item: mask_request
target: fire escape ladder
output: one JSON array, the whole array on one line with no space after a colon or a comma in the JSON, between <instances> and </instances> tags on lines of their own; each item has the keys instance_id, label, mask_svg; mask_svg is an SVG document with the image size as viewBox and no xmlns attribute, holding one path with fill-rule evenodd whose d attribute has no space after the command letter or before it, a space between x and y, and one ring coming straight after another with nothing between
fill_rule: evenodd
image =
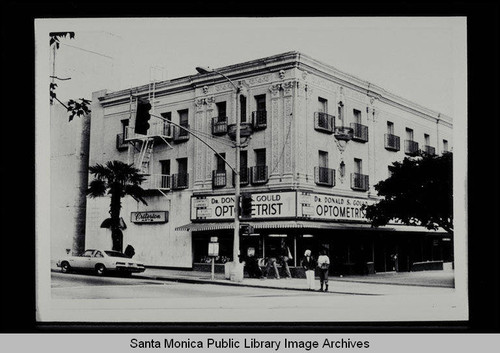
<instances>
[{"instance_id":1,"label":"fire escape ladder","mask_svg":"<svg viewBox=\"0 0 500 353\"><path fill-rule=\"evenodd\" d=\"M141 173L144 174L150 174L150 161L152 156L154 144L154 139L150 138L152 139L145 139L143 142L140 153L139 154L139 161L138 165L140 166Z\"/></svg>"}]
</instances>

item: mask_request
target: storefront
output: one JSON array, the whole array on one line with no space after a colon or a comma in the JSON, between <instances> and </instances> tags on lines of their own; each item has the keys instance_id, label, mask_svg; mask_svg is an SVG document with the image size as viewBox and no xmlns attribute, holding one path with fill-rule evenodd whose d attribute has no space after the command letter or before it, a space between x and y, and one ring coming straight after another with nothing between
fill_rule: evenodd
<instances>
[{"instance_id":1,"label":"storefront","mask_svg":"<svg viewBox=\"0 0 500 353\"><path fill-rule=\"evenodd\" d=\"M429 262L451 262L453 258L453 244L451 236L445 232L429 231L422 227L395 225L373 228L367 220L361 206L376 201L297 191L284 191L271 193L256 193L252 195L253 205L252 219L241 223L250 226L251 232L240 232L240 256L243 260L249 248L254 248L256 258L266 258L275 256L283 240L290 250L292 257L289 261L290 268L298 267L305 250L309 248L316 257L321 249L325 249L331 260L331 275L360 274L393 271L411 271L416 263ZM219 255L214 261L221 265L228 261L232 261L234 232L232 219L233 199L232 195L208 195L206 196L193 196L191 200L191 223L177 228L175 230L188 230L192 233L193 258L195 266L210 262L208 255L208 247L211 237L217 237L219 245Z\"/></svg>"}]
</instances>

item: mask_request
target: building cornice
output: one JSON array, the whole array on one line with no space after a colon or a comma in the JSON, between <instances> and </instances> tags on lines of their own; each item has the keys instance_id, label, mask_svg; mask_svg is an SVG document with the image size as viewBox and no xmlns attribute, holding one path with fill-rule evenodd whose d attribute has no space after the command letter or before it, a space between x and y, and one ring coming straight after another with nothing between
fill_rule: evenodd
<instances>
[{"instance_id":1,"label":"building cornice","mask_svg":"<svg viewBox=\"0 0 500 353\"><path fill-rule=\"evenodd\" d=\"M409 100L396 95L370 82L361 79L355 76L341 71L330 65L324 63L297 51L291 51L285 53L214 69L236 82L241 80L267 73L296 68L311 73L375 99L397 108L450 127L453 125L452 118L422 106ZM159 98L171 94L191 91L199 87L227 82L227 80L216 73L208 73L181 77L176 79L157 82L155 88L155 97ZM104 107L127 103L130 99L130 94L136 97L148 98L149 84L109 93L99 100Z\"/></svg>"}]
</instances>

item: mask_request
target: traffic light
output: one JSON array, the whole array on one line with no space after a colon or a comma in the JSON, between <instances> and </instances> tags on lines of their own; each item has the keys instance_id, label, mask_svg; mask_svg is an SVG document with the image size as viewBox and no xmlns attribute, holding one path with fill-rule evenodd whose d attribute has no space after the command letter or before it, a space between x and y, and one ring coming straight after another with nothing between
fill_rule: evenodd
<instances>
[{"instance_id":1,"label":"traffic light","mask_svg":"<svg viewBox=\"0 0 500 353\"><path fill-rule=\"evenodd\" d=\"M135 129L134 128L135 133L140 134L146 135L148 130L150 126L148 122L151 118L149 110L151 109L151 104L148 102L146 102L139 100L137 106Z\"/></svg>"},{"instance_id":2,"label":"traffic light","mask_svg":"<svg viewBox=\"0 0 500 353\"><path fill-rule=\"evenodd\" d=\"M248 224L244 223L242 224L240 224L240 234L245 235L249 235L253 233L254 231L254 227Z\"/></svg>"},{"instance_id":3,"label":"traffic light","mask_svg":"<svg viewBox=\"0 0 500 353\"><path fill-rule=\"evenodd\" d=\"M252 195L249 193L245 193L241 195L241 218L247 219L252 217Z\"/></svg>"}]
</instances>

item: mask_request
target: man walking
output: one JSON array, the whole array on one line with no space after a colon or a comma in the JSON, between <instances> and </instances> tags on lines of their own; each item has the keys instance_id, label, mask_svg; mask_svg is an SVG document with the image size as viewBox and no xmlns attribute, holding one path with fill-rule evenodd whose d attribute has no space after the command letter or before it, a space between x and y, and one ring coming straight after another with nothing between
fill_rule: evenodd
<instances>
[{"instance_id":1,"label":"man walking","mask_svg":"<svg viewBox=\"0 0 500 353\"><path fill-rule=\"evenodd\" d=\"M324 249L320 251L320 254L317 261L319 270L320 286L320 290L318 291L323 291L323 287L325 292L328 291L328 274L329 270L330 262L329 258L326 253L326 249L325 251Z\"/></svg>"}]
</instances>

